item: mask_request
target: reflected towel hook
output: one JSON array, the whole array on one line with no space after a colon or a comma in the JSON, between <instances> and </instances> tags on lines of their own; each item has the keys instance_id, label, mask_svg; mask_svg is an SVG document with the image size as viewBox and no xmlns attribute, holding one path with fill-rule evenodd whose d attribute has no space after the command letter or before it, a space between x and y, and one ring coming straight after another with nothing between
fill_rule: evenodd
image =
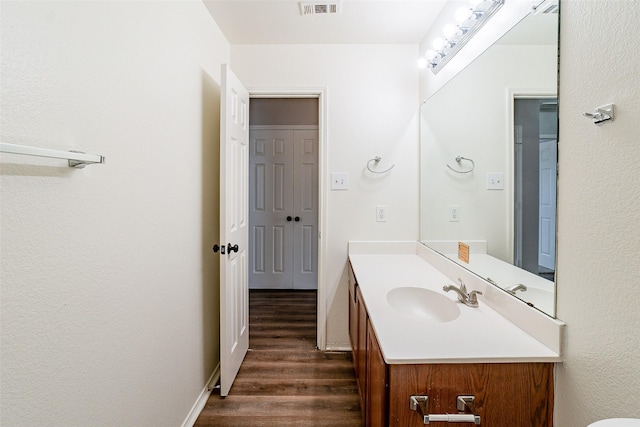
<instances>
[{"instance_id":1,"label":"reflected towel hook","mask_svg":"<svg viewBox=\"0 0 640 427\"><path fill-rule=\"evenodd\" d=\"M372 169L370 164L374 161L376 165L381 161L381 157L377 156L372 159L370 159L367 163L367 168L370 172L378 174L383 174L388 172L392 169L394 168L395 164L391 166L387 169L382 171L377 171Z\"/></svg>"},{"instance_id":2,"label":"reflected towel hook","mask_svg":"<svg viewBox=\"0 0 640 427\"><path fill-rule=\"evenodd\" d=\"M445 165L454 172L463 174L464 173L468 173L472 172L475 168L475 163L472 159L463 157L461 156L456 156L455 161L459 164L460 164L462 160L466 160L470 162L471 162L471 169L462 171L460 170L453 169L449 164Z\"/></svg>"}]
</instances>

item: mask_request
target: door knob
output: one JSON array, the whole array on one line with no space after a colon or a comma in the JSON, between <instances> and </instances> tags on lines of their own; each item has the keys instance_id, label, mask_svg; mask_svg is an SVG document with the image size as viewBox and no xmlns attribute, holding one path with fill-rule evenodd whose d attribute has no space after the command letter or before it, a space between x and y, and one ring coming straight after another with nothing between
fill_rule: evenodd
<instances>
[{"instance_id":1,"label":"door knob","mask_svg":"<svg viewBox=\"0 0 640 427\"><path fill-rule=\"evenodd\" d=\"M287 216L286 218L288 222L292 221L292 217L291 216Z\"/></svg>"},{"instance_id":2,"label":"door knob","mask_svg":"<svg viewBox=\"0 0 640 427\"><path fill-rule=\"evenodd\" d=\"M300 221L300 217L298 216L296 216L295 219L296 222L299 222Z\"/></svg>"},{"instance_id":3,"label":"door knob","mask_svg":"<svg viewBox=\"0 0 640 427\"><path fill-rule=\"evenodd\" d=\"M229 254L231 254L233 252L238 252L239 249L238 244L233 245L230 243L227 245Z\"/></svg>"},{"instance_id":4,"label":"door knob","mask_svg":"<svg viewBox=\"0 0 640 427\"><path fill-rule=\"evenodd\" d=\"M225 254L225 246L223 245L221 246L217 244L214 244L213 248L212 248L214 253L217 253L219 250L221 254Z\"/></svg>"}]
</instances>

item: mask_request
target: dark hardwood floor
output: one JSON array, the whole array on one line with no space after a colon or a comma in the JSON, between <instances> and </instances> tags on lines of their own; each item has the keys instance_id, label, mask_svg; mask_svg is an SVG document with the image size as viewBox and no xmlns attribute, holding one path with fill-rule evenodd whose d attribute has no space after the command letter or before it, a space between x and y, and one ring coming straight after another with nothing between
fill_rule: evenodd
<instances>
[{"instance_id":1,"label":"dark hardwood floor","mask_svg":"<svg viewBox=\"0 0 640 427\"><path fill-rule=\"evenodd\" d=\"M363 426L351 354L347 352L321 352L316 349L316 291L260 291L252 290L250 294L250 335L249 350L228 396L224 400L217 394L212 394L197 420L194 426L263 427L316 426L347 427L358 427Z\"/></svg>"}]
</instances>

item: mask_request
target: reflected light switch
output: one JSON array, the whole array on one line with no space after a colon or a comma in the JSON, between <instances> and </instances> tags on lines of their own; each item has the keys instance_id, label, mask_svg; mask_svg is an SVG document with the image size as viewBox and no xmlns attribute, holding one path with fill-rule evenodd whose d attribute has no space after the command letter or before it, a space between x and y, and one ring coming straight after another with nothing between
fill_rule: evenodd
<instances>
[{"instance_id":1,"label":"reflected light switch","mask_svg":"<svg viewBox=\"0 0 640 427\"><path fill-rule=\"evenodd\" d=\"M504 190L504 173L498 172L487 172L486 190Z\"/></svg>"}]
</instances>

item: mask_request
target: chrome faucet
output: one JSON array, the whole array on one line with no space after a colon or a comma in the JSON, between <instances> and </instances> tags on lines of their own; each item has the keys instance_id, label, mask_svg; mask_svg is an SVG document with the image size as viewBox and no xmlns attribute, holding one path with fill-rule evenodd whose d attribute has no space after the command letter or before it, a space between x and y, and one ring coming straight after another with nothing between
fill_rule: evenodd
<instances>
[{"instance_id":1,"label":"chrome faucet","mask_svg":"<svg viewBox=\"0 0 640 427\"><path fill-rule=\"evenodd\" d=\"M473 307L478 307L478 303L477 296L478 294L482 295L482 292L474 290L467 294L466 286L462 280L463 279L457 278L460 283L460 289L453 285L445 285L443 288L444 292L453 291L458 294L458 300L468 306Z\"/></svg>"},{"instance_id":2,"label":"chrome faucet","mask_svg":"<svg viewBox=\"0 0 640 427\"><path fill-rule=\"evenodd\" d=\"M511 294L514 295L516 294L516 291L520 291L519 290L523 292L527 291L527 289L526 285L522 284L517 284L510 287L505 288L506 291Z\"/></svg>"}]
</instances>

